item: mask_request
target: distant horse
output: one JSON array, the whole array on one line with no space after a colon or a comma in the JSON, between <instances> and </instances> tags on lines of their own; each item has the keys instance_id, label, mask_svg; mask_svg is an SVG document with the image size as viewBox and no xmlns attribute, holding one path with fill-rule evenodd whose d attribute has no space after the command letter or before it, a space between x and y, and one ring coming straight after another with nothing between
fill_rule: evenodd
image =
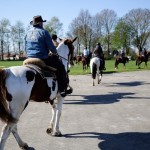
<instances>
[{"instance_id":1,"label":"distant horse","mask_svg":"<svg viewBox=\"0 0 150 150\"><path fill-rule=\"evenodd\" d=\"M139 69L141 64L143 62L145 62L144 68L145 67L147 67L147 63L150 56L150 52L146 52L148 53L144 56L142 55L143 56L138 56L136 60L136 64L138 67Z\"/></svg>"},{"instance_id":2,"label":"distant horse","mask_svg":"<svg viewBox=\"0 0 150 150\"><path fill-rule=\"evenodd\" d=\"M57 79L53 71L47 75L43 73L45 68L48 69L46 65L40 59L39 61L40 66L36 67L37 64L27 64L22 66L8 67L10 68L0 69L0 118L5 124L2 130L0 141L0 150L4 150L5 143L11 132L12 132L18 144L21 148L26 150L30 148L27 143L23 142L18 133L17 128L17 124L22 113L27 106L30 100L37 102L42 102L49 101L52 107L52 118L49 125L47 129L47 133L56 136L62 136L61 132L59 129L59 122L61 114L64 98L60 94L58 90L58 84ZM73 58L72 54L74 50L73 43L76 39L70 40L72 39L66 39L61 41L57 49L58 53L62 59L66 69L68 68L68 63L70 58ZM56 104L54 100L58 100ZM56 68L51 68L52 70Z\"/></svg>"},{"instance_id":3,"label":"distant horse","mask_svg":"<svg viewBox=\"0 0 150 150\"><path fill-rule=\"evenodd\" d=\"M119 69L118 68L119 63L122 63L125 70L126 66L126 62L127 64L129 62L129 58L127 57L123 57L125 58L118 57L120 58L116 58L115 63L115 69Z\"/></svg>"},{"instance_id":4,"label":"distant horse","mask_svg":"<svg viewBox=\"0 0 150 150\"><path fill-rule=\"evenodd\" d=\"M79 64L81 62L82 58L82 56L81 55L77 55L75 56L75 60L76 62L74 63Z\"/></svg>"},{"instance_id":5,"label":"distant horse","mask_svg":"<svg viewBox=\"0 0 150 150\"><path fill-rule=\"evenodd\" d=\"M92 53L88 53L90 54L86 57L82 55L82 61L81 59L82 63L83 70L86 70L87 72L87 68L88 69L90 64L90 60L92 56Z\"/></svg>"},{"instance_id":6,"label":"distant horse","mask_svg":"<svg viewBox=\"0 0 150 150\"><path fill-rule=\"evenodd\" d=\"M95 82L94 81L96 78L97 75L97 83L100 84L102 78L103 70L102 60L99 60L101 59L97 57L93 57L90 61L90 66L92 77L92 82L93 86L95 86Z\"/></svg>"}]
</instances>

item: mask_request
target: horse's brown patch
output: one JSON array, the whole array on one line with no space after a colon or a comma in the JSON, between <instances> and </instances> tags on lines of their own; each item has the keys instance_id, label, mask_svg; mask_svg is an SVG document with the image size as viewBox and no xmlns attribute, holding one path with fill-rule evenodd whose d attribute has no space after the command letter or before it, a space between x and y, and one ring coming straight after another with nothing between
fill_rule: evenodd
<instances>
[{"instance_id":1,"label":"horse's brown patch","mask_svg":"<svg viewBox=\"0 0 150 150\"><path fill-rule=\"evenodd\" d=\"M37 73L35 76L35 83L33 87L31 92L30 99L35 101L40 102L49 101L49 100L51 93L51 89L52 91L51 87L48 86L47 81L48 80L44 79Z\"/></svg>"},{"instance_id":2,"label":"horse's brown patch","mask_svg":"<svg viewBox=\"0 0 150 150\"><path fill-rule=\"evenodd\" d=\"M6 87L6 95L7 101L12 101L12 95L9 93L8 92Z\"/></svg>"},{"instance_id":3,"label":"horse's brown patch","mask_svg":"<svg viewBox=\"0 0 150 150\"><path fill-rule=\"evenodd\" d=\"M32 71L27 71L26 74L27 82L29 82L33 81L34 77L35 77L35 73Z\"/></svg>"}]
</instances>

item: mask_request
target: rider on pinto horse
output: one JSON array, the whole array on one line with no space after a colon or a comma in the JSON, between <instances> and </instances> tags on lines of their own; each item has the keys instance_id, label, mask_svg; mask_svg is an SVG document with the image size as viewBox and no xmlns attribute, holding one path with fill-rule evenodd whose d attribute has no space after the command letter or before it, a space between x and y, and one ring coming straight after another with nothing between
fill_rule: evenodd
<instances>
[{"instance_id":1,"label":"rider on pinto horse","mask_svg":"<svg viewBox=\"0 0 150 150\"><path fill-rule=\"evenodd\" d=\"M105 65L105 63L103 51L101 46L100 43L97 43L97 45L94 51L94 56L100 58L101 61L102 59L103 69L104 70L106 70Z\"/></svg>"},{"instance_id":2,"label":"rider on pinto horse","mask_svg":"<svg viewBox=\"0 0 150 150\"><path fill-rule=\"evenodd\" d=\"M46 65L50 66L57 69L56 74L58 82L58 86L61 96L64 97L66 96L67 78L67 74L64 66L60 60L55 46L54 45L52 41L52 39L48 31L43 28L43 22L46 22L46 20L43 20L41 16L34 16L33 19L34 20L29 23L32 25L30 29L28 30L26 35L25 38L25 48L27 53L27 57L30 58L38 58L44 61ZM54 54L50 56L49 56L49 51L50 51Z\"/></svg>"}]
</instances>

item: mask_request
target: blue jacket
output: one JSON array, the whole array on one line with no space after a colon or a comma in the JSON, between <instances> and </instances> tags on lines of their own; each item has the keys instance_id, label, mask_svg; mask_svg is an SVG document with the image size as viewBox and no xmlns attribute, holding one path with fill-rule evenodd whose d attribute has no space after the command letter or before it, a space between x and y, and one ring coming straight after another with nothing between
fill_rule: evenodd
<instances>
[{"instance_id":1,"label":"blue jacket","mask_svg":"<svg viewBox=\"0 0 150 150\"><path fill-rule=\"evenodd\" d=\"M50 51L55 54L57 53L55 46L53 45L51 37L47 30L46 30L39 26L35 26L31 28L27 31L27 33L25 37L25 48L27 55L27 57L35 58L44 59L48 58L48 55L49 51Z\"/></svg>"}]
</instances>

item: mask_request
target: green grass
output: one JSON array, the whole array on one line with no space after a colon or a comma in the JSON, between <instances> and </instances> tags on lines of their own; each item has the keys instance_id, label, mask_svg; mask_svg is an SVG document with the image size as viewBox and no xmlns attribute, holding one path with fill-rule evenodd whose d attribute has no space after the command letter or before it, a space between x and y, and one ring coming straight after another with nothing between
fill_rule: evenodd
<instances>
[{"instance_id":1,"label":"green grass","mask_svg":"<svg viewBox=\"0 0 150 150\"><path fill-rule=\"evenodd\" d=\"M103 71L107 73L118 72L124 72L135 71L150 70L150 60L148 63L148 68L144 68L144 63L141 64L141 69L137 69L139 68L135 65L135 61L129 61L129 63L126 63L126 69L123 69L123 64L120 63L118 66L119 67L118 70L115 70L114 66L115 62L115 60L106 60L106 71ZM82 69L82 65L81 63L78 65L76 65L70 69L70 75L81 75L88 74L90 73L90 69L89 67L87 72ZM6 68L12 66L18 66L22 65L22 61L0 61L0 68Z\"/></svg>"},{"instance_id":2,"label":"green grass","mask_svg":"<svg viewBox=\"0 0 150 150\"><path fill-rule=\"evenodd\" d=\"M6 68L12 66L18 66L22 65L23 61L0 61L0 68Z\"/></svg>"},{"instance_id":3,"label":"green grass","mask_svg":"<svg viewBox=\"0 0 150 150\"><path fill-rule=\"evenodd\" d=\"M114 63L115 65L115 60L106 60L105 62L106 66L105 64L106 68L106 71L103 71L107 73L118 72L126 72L135 71L150 70L150 60L147 65L148 67L149 68L144 68L144 63L141 64L141 68L139 70L138 68L135 64L135 61L129 61L129 63L126 63L126 69L123 68L123 64L121 62L118 66L118 70L115 70ZM85 71L83 71L82 66L82 64L78 64L80 65L76 65L70 69L70 74L73 75L77 75L88 74L90 73L90 69L89 67L87 72Z\"/></svg>"}]
</instances>

